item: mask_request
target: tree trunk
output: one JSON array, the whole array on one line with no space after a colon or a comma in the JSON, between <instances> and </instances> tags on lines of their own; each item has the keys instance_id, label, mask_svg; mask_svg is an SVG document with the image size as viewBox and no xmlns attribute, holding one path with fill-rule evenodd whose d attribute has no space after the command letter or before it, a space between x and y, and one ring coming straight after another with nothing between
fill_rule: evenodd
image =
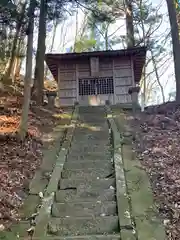
<instances>
[{"instance_id":1,"label":"tree trunk","mask_svg":"<svg viewBox=\"0 0 180 240\"><path fill-rule=\"evenodd\" d=\"M31 0L29 8L28 16L29 14L28 31L27 49L26 64L26 70L24 82L24 100L23 105L21 118L21 122L19 128L19 135L21 140L23 140L25 138L28 128L28 115L30 102L31 88L32 68L33 47L33 41L34 21L34 13L36 5L36 0Z\"/></svg>"},{"instance_id":2,"label":"tree trunk","mask_svg":"<svg viewBox=\"0 0 180 240\"><path fill-rule=\"evenodd\" d=\"M41 0L40 11L39 25L38 36L38 43L36 57L35 75L34 77L33 96L35 98L36 102L38 105L42 105L43 103L43 97L44 79L44 67L45 49L46 30L46 22L47 4L46 0Z\"/></svg>"},{"instance_id":3,"label":"tree trunk","mask_svg":"<svg viewBox=\"0 0 180 240\"><path fill-rule=\"evenodd\" d=\"M25 3L22 5L21 14L18 20L17 19L16 30L13 43L11 56L7 70L3 79L3 81L5 84L8 80L9 83L9 79L13 70L14 62L15 61L17 45L19 36L21 30L22 24L24 17L25 9L27 2L26 0Z\"/></svg>"},{"instance_id":4,"label":"tree trunk","mask_svg":"<svg viewBox=\"0 0 180 240\"><path fill-rule=\"evenodd\" d=\"M125 0L125 7L126 19L126 23L127 39L127 47L130 48L134 47L135 43L134 37L134 33L133 18L133 13L132 4L131 0Z\"/></svg>"},{"instance_id":5,"label":"tree trunk","mask_svg":"<svg viewBox=\"0 0 180 240\"><path fill-rule=\"evenodd\" d=\"M148 64L147 63L146 61L142 71L143 87L142 97L141 100L142 100L141 105L141 110L144 111L146 104L146 100L148 100L147 96L146 95L147 88L146 75L146 68ZM142 0L141 0L139 4L140 11L141 21L140 19L142 29L143 41L144 46L146 46L145 32L145 28L143 19L143 15ZM133 33L134 35L134 32ZM134 43L135 45L135 42Z\"/></svg>"},{"instance_id":6,"label":"tree trunk","mask_svg":"<svg viewBox=\"0 0 180 240\"><path fill-rule=\"evenodd\" d=\"M18 39L21 27L21 24L19 23L17 23L15 36L14 37L12 49L11 57L9 61L9 65L6 71L5 75L3 79L3 82L6 83L9 79L13 70L14 62L15 62L16 52Z\"/></svg>"},{"instance_id":7,"label":"tree trunk","mask_svg":"<svg viewBox=\"0 0 180 240\"><path fill-rule=\"evenodd\" d=\"M179 34L177 21L176 12L174 1L170 0L166 0L168 9L170 24L171 28L172 44L173 48L174 64L175 71L176 87L176 99L177 103L180 103L180 66L180 51Z\"/></svg>"},{"instance_id":8,"label":"tree trunk","mask_svg":"<svg viewBox=\"0 0 180 240\"><path fill-rule=\"evenodd\" d=\"M53 36L52 37L52 41L50 49L50 54L52 52L54 44L56 33L57 28L58 24L58 20L56 18L54 24ZM46 64L45 73L45 78L46 80L48 70L48 66Z\"/></svg>"},{"instance_id":9,"label":"tree trunk","mask_svg":"<svg viewBox=\"0 0 180 240\"><path fill-rule=\"evenodd\" d=\"M108 32L109 24L107 24L105 32L105 38L104 36L105 40L105 50L109 50L109 45Z\"/></svg>"},{"instance_id":10,"label":"tree trunk","mask_svg":"<svg viewBox=\"0 0 180 240\"><path fill-rule=\"evenodd\" d=\"M20 55L21 49L21 45L23 41L24 43L24 37L23 37L21 32L21 37L20 37L17 49L16 54L14 61L14 65L12 71L12 82L15 82L16 78L18 78L18 77L20 73L21 63L22 59L21 59L22 57Z\"/></svg>"},{"instance_id":11,"label":"tree trunk","mask_svg":"<svg viewBox=\"0 0 180 240\"><path fill-rule=\"evenodd\" d=\"M21 67L21 60L22 62L21 58L17 57L16 62L15 71L14 72L14 76L15 80L19 79Z\"/></svg>"},{"instance_id":12,"label":"tree trunk","mask_svg":"<svg viewBox=\"0 0 180 240\"><path fill-rule=\"evenodd\" d=\"M76 46L78 35L78 6L77 4L76 11L76 18L75 23L76 27L75 34L75 38L74 43L73 52L76 52Z\"/></svg>"},{"instance_id":13,"label":"tree trunk","mask_svg":"<svg viewBox=\"0 0 180 240\"><path fill-rule=\"evenodd\" d=\"M154 69L157 81L160 88L163 101L163 104L165 102L165 98L164 91L163 87L160 81L157 67L155 58L153 54L153 52L154 51L150 50L151 52L151 56Z\"/></svg>"}]
</instances>

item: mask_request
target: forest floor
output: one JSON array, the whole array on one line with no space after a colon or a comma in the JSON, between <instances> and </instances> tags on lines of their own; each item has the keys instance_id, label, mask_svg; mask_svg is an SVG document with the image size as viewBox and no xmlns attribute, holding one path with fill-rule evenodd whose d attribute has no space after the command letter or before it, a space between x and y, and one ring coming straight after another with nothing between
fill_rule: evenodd
<instances>
[{"instance_id":1,"label":"forest floor","mask_svg":"<svg viewBox=\"0 0 180 240\"><path fill-rule=\"evenodd\" d=\"M131 121L132 125L136 132L135 149L141 162L149 176L160 214L164 220L164 224L166 228L167 235L169 240L176 240L180 239L180 106L177 106L174 102L168 103L157 106L148 107L143 113L138 113L135 120Z\"/></svg>"},{"instance_id":2,"label":"forest floor","mask_svg":"<svg viewBox=\"0 0 180 240\"><path fill-rule=\"evenodd\" d=\"M24 142L17 141L16 134L20 121L21 111L22 107L23 97L16 94L10 94L6 92L0 92L0 180L0 231L18 219L18 209L22 204L27 195L28 187L29 183L42 160L42 156L43 136L51 132L53 128L58 123L60 119L57 114L62 111L56 108L53 112L47 109L47 107L31 107L29 112L28 133ZM56 115L52 114L56 113Z\"/></svg>"},{"instance_id":3,"label":"forest floor","mask_svg":"<svg viewBox=\"0 0 180 240\"><path fill-rule=\"evenodd\" d=\"M157 106L149 107L142 113L137 113L136 119L131 122L136 134L134 145L138 157L149 176L156 201L158 205L159 211L163 218L168 238L170 240L180 239L180 146L180 107L173 102ZM0 231L18 219L18 209L22 204L27 195L28 187L29 183L42 160L42 153L43 135L51 132L54 126L60 122L59 117L55 117L52 112L45 107L41 108L35 107L31 107L29 114L29 123L28 134L24 142L17 141L16 137L10 136L17 131L19 124L23 98L20 96L0 92L0 183ZM55 113L60 113L60 109L56 109Z\"/></svg>"}]
</instances>

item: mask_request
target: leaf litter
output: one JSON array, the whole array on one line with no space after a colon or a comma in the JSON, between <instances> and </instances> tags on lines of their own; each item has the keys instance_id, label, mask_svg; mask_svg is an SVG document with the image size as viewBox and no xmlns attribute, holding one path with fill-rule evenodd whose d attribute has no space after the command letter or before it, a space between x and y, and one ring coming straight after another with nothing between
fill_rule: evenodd
<instances>
[{"instance_id":1,"label":"leaf litter","mask_svg":"<svg viewBox=\"0 0 180 240\"><path fill-rule=\"evenodd\" d=\"M168 240L176 240L180 239L180 106L173 102L169 102L158 106L147 107L144 113L138 113L135 119L131 123L136 132L135 149L142 164L145 168L149 176L156 201L158 204L158 208L160 215L164 220L163 220L166 230Z\"/></svg>"},{"instance_id":2,"label":"leaf litter","mask_svg":"<svg viewBox=\"0 0 180 240\"><path fill-rule=\"evenodd\" d=\"M46 134L52 130L57 121L52 115L52 112L45 109L40 109L37 107L32 107L29 112L28 129L28 133L24 141L24 142L17 141L16 133L19 126L23 99L22 97L12 96L1 94L0 98L0 166L0 231L1 231L8 227L11 223L19 220L18 210L27 196L29 183L42 160L42 138L43 134ZM56 109L56 114L60 111Z\"/></svg>"}]
</instances>

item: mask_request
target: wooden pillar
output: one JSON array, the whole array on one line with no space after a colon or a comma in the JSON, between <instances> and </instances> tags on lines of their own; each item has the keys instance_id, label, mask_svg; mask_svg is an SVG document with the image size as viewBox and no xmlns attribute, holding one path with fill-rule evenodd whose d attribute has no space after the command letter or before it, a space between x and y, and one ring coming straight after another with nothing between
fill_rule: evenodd
<instances>
[{"instance_id":1,"label":"wooden pillar","mask_svg":"<svg viewBox=\"0 0 180 240\"><path fill-rule=\"evenodd\" d=\"M79 65L80 64L76 63L76 101L78 104L79 100Z\"/></svg>"},{"instance_id":2,"label":"wooden pillar","mask_svg":"<svg viewBox=\"0 0 180 240\"><path fill-rule=\"evenodd\" d=\"M113 104L116 104L116 88L115 75L114 63L114 59L112 60L113 62L112 61L113 71L113 81L114 93L114 97L113 95L114 100Z\"/></svg>"},{"instance_id":3,"label":"wooden pillar","mask_svg":"<svg viewBox=\"0 0 180 240\"><path fill-rule=\"evenodd\" d=\"M60 80L60 67L58 64L58 85L57 98L57 107L60 107L60 103L61 105L60 100L60 83L61 85Z\"/></svg>"},{"instance_id":4,"label":"wooden pillar","mask_svg":"<svg viewBox=\"0 0 180 240\"><path fill-rule=\"evenodd\" d=\"M138 100L138 94L140 90L140 87L138 86L134 86L136 87L130 87L128 91L128 92L131 96L132 104L132 108L134 116L135 117L137 105L138 105L137 98Z\"/></svg>"},{"instance_id":5,"label":"wooden pillar","mask_svg":"<svg viewBox=\"0 0 180 240\"><path fill-rule=\"evenodd\" d=\"M132 78L131 83L132 81L132 87L135 87L135 83L134 70L134 63L133 56L131 56L131 72Z\"/></svg>"}]
</instances>

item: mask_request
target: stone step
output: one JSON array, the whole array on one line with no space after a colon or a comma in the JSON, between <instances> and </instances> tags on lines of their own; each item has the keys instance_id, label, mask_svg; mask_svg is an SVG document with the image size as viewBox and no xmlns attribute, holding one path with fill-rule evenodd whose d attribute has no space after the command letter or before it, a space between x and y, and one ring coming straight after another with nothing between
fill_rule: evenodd
<instances>
[{"instance_id":1,"label":"stone step","mask_svg":"<svg viewBox=\"0 0 180 240\"><path fill-rule=\"evenodd\" d=\"M82 152L80 151L79 153L75 152L71 152L71 150L68 154L68 159L70 158L72 160L76 160L74 161L81 160L90 160L88 159L97 160L109 160L111 159L111 155L110 151L108 152Z\"/></svg>"},{"instance_id":2,"label":"stone step","mask_svg":"<svg viewBox=\"0 0 180 240\"><path fill-rule=\"evenodd\" d=\"M105 161L99 160L93 160L83 161L85 160L79 161L73 161L75 160L70 161L70 158L68 158L68 162L67 160L64 165L64 169L82 169L95 168L100 169L103 165L103 169L112 169L112 165L113 166L111 162L109 161L103 162Z\"/></svg>"},{"instance_id":3,"label":"stone step","mask_svg":"<svg viewBox=\"0 0 180 240\"><path fill-rule=\"evenodd\" d=\"M70 170L72 169L67 169L62 171L61 176L63 179L70 178L81 178L90 179L88 178L95 179L101 179L105 178L114 173L114 171L112 167L108 169L109 168L104 168L104 166L100 167L102 168L94 168L78 169Z\"/></svg>"},{"instance_id":4,"label":"stone step","mask_svg":"<svg viewBox=\"0 0 180 240\"><path fill-rule=\"evenodd\" d=\"M109 152L110 146L103 146L97 147L93 145L89 145L89 149L86 145L86 147L83 147L83 145L78 148L79 147L71 147L70 151L68 152L77 154L79 153L88 154L92 153L93 154L97 154L99 155L104 154Z\"/></svg>"},{"instance_id":5,"label":"stone step","mask_svg":"<svg viewBox=\"0 0 180 240\"><path fill-rule=\"evenodd\" d=\"M85 131L86 132L79 134L81 133L74 133L74 138L72 139L76 139L81 140L81 138L87 139L92 140L90 139L96 140L94 139L100 140L107 139L109 138L109 134L108 129L106 133L100 132L98 132L94 133L93 131L89 132Z\"/></svg>"},{"instance_id":6,"label":"stone step","mask_svg":"<svg viewBox=\"0 0 180 240\"><path fill-rule=\"evenodd\" d=\"M89 145L90 144L86 144L84 143L80 145L79 143L72 143L71 146L71 151L85 151L83 152L87 151L96 152L94 151L99 152L106 151L110 148L110 144L107 144L109 143L102 145L104 144L99 144L99 142L95 144Z\"/></svg>"},{"instance_id":7,"label":"stone step","mask_svg":"<svg viewBox=\"0 0 180 240\"><path fill-rule=\"evenodd\" d=\"M99 143L100 143L100 141L103 141L102 144L101 142L101 146L103 146L103 143L104 141L104 146L108 145L110 141L109 138L109 136L96 136L92 137L84 136L74 136L73 138L73 142L78 144L87 145L95 145ZM107 140L105 141L102 140L105 139Z\"/></svg>"},{"instance_id":8,"label":"stone step","mask_svg":"<svg viewBox=\"0 0 180 240\"><path fill-rule=\"evenodd\" d=\"M80 107L80 112L81 114L94 113L95 112L100 114L98 115L103 114L105 114L106 113L105 108L101 106L102 107L98 106L93 106L89 107L91 106L86 107L84 106L85 107Z\"/></svg>"},{"instance_id":9,"label":"stone step","mask_svg":"<svg viewBox=\"0 0 180 240\"><path fill-rule=\"evenodd\" d=\"M120 231L119 228L118 216L106 216L104 217L82 217L84 218L79 217L75 217L57 218L51 218L48 225L48 233L51 234L55 235L64 236L75 235L75 236L79 235L104 234L111 234L116 233Z\"/></svg>"},{"instance_id":10,"label":"stone step","mask_svg":"<svg viewBox=\"0 0 180 240\"><path fill-rule=\"evenodd\" d=\"M74 133L75 135L80 136L84 136L84 134L86 134L90 136L98 136L100 134L107 136L109 134L109 130L108 127L104 128L100 128L99 126L95 126L91 125L92 126L86 126L88 127L81 125L80 124L80 128L78 125Z\"/></svg>"},{"instance_id":11,"label":"stone step","mask_svg":"<svg viewBox=\"0 0 180 240\"><path fill-rule=\"evenodd\" d=\"M110 179L99 179L95 180L87 179L78 179L74 178L76 179L61 179L59 183L59 189L64 189L64 190L68 189L77 188L78 191L80 189L85 190L83 189L89 190L95 188L108 189L115 188L115 180L114 178Z\"/></svg>"},{"instance_id":12,"label":"stone step","mask_svg":"<svg viewBox=\"0 0 180 240\"><path fill-rule=\"evenodd\" d=\"M55 237L50 236L45 238L43 238L45 240L121 240L120 238L120 234L109 235L108 233L108 235L104 234L105 235L93 235L79 236L75 236L59 237L55 236ZM43 239L42 238L32 238L35 240L42 240Z\"/></svg>"},{"instance_id":13,"label":"stone step","mask_svg":"<svg viewBox=\"0 0 180 240\"><path fill-rule=\"evenodd\" d=\"M92 139L96 138L104 140L103 139L103 137L109 137L109 131L110 130L106 129L102 131L95 131L94 129L94 132L92 127L92 130L86 131L88 130L84 131L86 130L82 131L80 131L77 129L78 130L74 133L74 137L78 137L80 138L82 137Z\"/></svg>"},{"instance_id":14,"label":"stone step","mask_svg":"<svg viewBox=\"0 0 180 240\"><path fill-rule=\"evenodd\" d=\"M96 201L94 202L82 202L62 203L54 203L52 207L52 216L55 217L68 217L66 216L75 217L79 217L98 216L113 216L117 215L117 207L116 202L106 202Z\"/></svg>"},{"instance_id":15,"label":"stone step","mask_svg":"<svg viewBox=\"0 0 180 240\"><path fill-rule=\"evenodd\" d=\"M115 201L116 199L115 193L115 189L108 189L104 190L99 187L100 188L86 189L82 189L78 190L74 189L66 190L60 190L56 192L56 201L59 202L87 202L96 200L97 201Z\"/></svg>"},{"instance_id":16,"label":"stone step","mask_svg":"<svg viewBox=\"0 0 180 240\"><path fill-rule=\"evenodd\" d=\"M73 141L71 145L72 146L76 145L77 146L83 146L81 147L88 146L102 146L109 147L110 145L110 140L106 137L105 139L107 140L97 139L99 140L89 139L86 137L81 137L77 138L77 137L75 138L74 136Z\"/></svg>"},{"instance_id":17,"label":"stone step","mask_svg":"<svg viewBox=\"0 0 180 240\"><path fill-rule=\"evenodd\" d=\"M67 157L67 161L70 163L75 162L73 163L84 162L90 162L88 161L97 162L95 161L99 162L102 161L100 162L104 162L104 164L111 162L111 156L109 155L105 157L103 156L97 158L97 157L86 156L80 155L80 156L75 158L74 156L70 155L68 156Z\"/></svg>"}]
</instances>

